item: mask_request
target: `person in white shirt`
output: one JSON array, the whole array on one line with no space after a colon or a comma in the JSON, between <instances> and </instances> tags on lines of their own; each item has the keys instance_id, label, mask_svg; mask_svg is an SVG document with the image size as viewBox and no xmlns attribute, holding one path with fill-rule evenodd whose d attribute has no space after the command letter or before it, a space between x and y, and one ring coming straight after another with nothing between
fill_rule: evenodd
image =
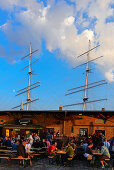
<instances>
[{"instance_id":1,"label":"person in white shirt","mask_svg":"<svg viewBox=\"0 0 114 170\"><path fill-rule=\"evenodd\" d=\"M33 138L31 134L29 137L29 138L31 146L32 146L33 142Z\"/></svg>"},{"instance_id":2,"label":"person in white shirt","mask_svg":"<svg viewBox=\"0 0 114 170\"><path fill-rule=\"evenodd\" d=\"M31 147L31 145L28 139L26 142L25 148L26 152L28 152L29 154Z\"/></svg>"}]
</instances>

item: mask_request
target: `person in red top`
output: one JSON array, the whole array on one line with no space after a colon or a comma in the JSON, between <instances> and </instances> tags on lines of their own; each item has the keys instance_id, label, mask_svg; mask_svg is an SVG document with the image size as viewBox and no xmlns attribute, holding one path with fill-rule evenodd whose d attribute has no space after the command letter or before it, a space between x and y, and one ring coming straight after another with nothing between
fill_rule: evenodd
<instances>
[{"instance_id":1,"label":"person in red top","mask_svg":"<svg viewBox=\"0 0 114 170\"><path fill-rule=\"evenodd\" d=\"M53 141L52 140L52 144L49 148L48 151L49 155L50 155L54 154L57 149L56 145L57 147L57 142Z\"/></svg>"},{"instance_id":2,"label":"person in red top","mask_svg":"<svg viewBox=\"0 0 114 170\"><path fill-rule=\"evenodd\" d=\"M56 141L52 141L52 145L49 147L48 152L49 155L54 156L53 159L52 163L56 162L57 166L59 163L59 158L57 154L54 152L57 151L57 142Z\"/></svg>"}]
</instances>

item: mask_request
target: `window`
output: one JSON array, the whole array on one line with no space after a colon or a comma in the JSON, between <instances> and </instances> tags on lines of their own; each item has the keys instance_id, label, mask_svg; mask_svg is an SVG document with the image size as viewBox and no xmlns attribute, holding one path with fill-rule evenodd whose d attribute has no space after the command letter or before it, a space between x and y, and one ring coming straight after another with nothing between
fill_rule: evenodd
<instances>
[{"instance_id":1,"label":"window","mask_svg":"<svg viewBox=\"0 0 114 170\"><path fill-rule=\"evenodd\" d=\"M88 134L88 129L86 128L80 128L80 136L87 136Z\"/></svg>"}]
</instances>

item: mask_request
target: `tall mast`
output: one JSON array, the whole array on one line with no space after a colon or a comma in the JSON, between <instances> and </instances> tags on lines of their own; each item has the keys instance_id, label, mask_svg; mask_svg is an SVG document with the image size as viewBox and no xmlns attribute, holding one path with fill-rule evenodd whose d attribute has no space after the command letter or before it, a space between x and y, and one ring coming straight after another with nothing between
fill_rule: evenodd
<instances>
[{"instance_id":1,"label":"tall mast","mask_svg":"<svg viewBox=\"0 0 114 170\"><path fill-rule=\"evenodd\" d=\"M89 42L88 51L85 52L79 55L77 58L81 57L86 54L87 54L87 61L78 65L72 69L75 69L81 66L86 65L86 80L85 85L84 85L77 87L69 89L68 89L66 94L64 95L66 96L74 94L79 92L84 91L84 95L83 102L79 103L77 103L65 105L62 107L67 107L79 105L83 105L83 111L85 110L86 106L87 103L91 103L103 101L108 99L104 98L106 99L100 99L89 101L88 100L88 89L89 89L99 86L106 84L108 83L104 80L101 80L96 82L90 83L88 83L88 77L90 72L89 63L90 63L96 60L101 58L102 57L104 56L100 56L96 58L92 59L90 59L90 51L94 50L95 49L101 45L98 45L92 48L89 47L91 47L91 43L89 39Z\"/></svg>"},{"instance_id":2,"label":"tall mast","mask_svg":"<svg viewBox=\"0 0 114 170\"><path fill-rule=\"evenodd\" d=\"M32 58L32 54L33 54L39 50L37 49L33 51L32 50L32 43L30 43L30 53L20 59L22 60L28 57L29 59L29 65L28 65L19 71L22 71L26 69L27 68L29 68L28 72L27 76L28 74L28 86L21 89L16 92L18 93L14 96L18 96L24 94L22 93L27 93L27 97L26 102L22 104L12 108L13 109L17 108L21 106L26 105L26 109L28 112L29 108L29 104L36 101L40 99L41 98L39 98L32 100L31 101L30 95L30 91L40 86L40 81L36 82L32 84L31 83L32 68L32 65L38 61L40 59L38 59L33 62L31 62Z\"/></svg>"},{"instance_id":3,"label":"tall mast","mask_svg":"<svg viewBox=\"0 0 114 170\"><path fill-rule=\"evenodd\" d=\"M89 39L89 47L87 55L87 59L86 70L86 81L84 93L83 103L84 101L83 106L83 112L85 110L86 102L88 99L88 93L87 95L88 91L87 90L88 86L88 82L89 68L89 62L90 48L90 44L91 46L90 42L91 43Z\"/></svg>"},{"instance_id":4,"label":"tall mast","mask_svg":"<svg viewBox=\"0 0 114 170\"><path fill-rule=\"evenodd\" d=\"M26 109L28 112L29 108L29 105L31 100L30 97L30 92L31 78L32 71L31 68L31 57L32 47L32 43L30 41L30 49L29 62L29 72L28 73L29 77L28 84L28 88L27 101Z\"/></svg>"}]
</instances>

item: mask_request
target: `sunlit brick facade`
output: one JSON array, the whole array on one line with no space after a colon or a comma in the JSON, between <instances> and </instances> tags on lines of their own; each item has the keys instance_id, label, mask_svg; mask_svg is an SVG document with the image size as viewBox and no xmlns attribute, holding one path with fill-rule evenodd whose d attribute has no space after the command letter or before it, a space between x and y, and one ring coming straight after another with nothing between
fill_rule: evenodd
<instances>
[{"instance_id":1,"label":"sunlit brick facade","mask_svg":"<svg viewBox=\"0 0 114 170\"><path fill-rule=\"evenodd\" d=\"M114 111L108 113L108 112L96 112L92 113L92 111L90 112L72 111L68 112L64 111L30 111L31 118L31 122L27 125L21 125L19 124L19 120L23 118L23 115L27 113L26 111L19 111L11 112L13 111L2 112L1 110L0 117L0 134L1 136L5 136L9 129L9 135L11 136L15 136L16 134L20 134L20 135L24 133L26 134L32 131L36 131L43 128L52 129L56 132L59 130L61 137L62 135L67 136L82 136L90 134L95 133L95 131L102 131L106 137L108 139L109 139L114 136ZM105 114L106 113L106 117Z\"/></svg>"}]
</instances>

